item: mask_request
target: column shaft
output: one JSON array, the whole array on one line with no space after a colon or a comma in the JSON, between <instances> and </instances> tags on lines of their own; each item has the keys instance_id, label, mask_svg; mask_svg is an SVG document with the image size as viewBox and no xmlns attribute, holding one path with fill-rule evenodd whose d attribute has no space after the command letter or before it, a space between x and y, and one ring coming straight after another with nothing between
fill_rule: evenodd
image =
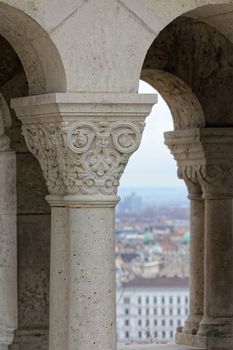
<instances>
[{"instance_id":1,"label":"column shaft","mask_svg":"<svg viewBox=\"0 0 233 350\"><path fill-rule=\"evenodd\" d=\"M99 350L116 349L116 330L115 293L115 254L114 221L115 212L113 208L70 208L70 275L69 298L69 325L68 350Z\"/></svg>"},{"instance_id":2,"label":"column shaft","mask_svg":"<svg viewBox=\"0 0 233 350\"><path fill-rule=\"evenodd\" d=\"M232 198L225 199L206 199L205 208L205 280L204 311L204 317L201 323L199 334L208 336L210 334L214 335L231 337L233 334L233 261L232 222Z\"/></svg>"},{"instance_id":3,"label":"column shaft","mask_svg":"<svg viewBox=\"0 0 233 350\"><path fill-rule=\"evenodd\" d=\"M50 314L49 337L49 350L63 350L67 349L68 324L67 325L68 313L67 309L68 307L68 294L69 272L69 267L68 263L69 257L69 230L68 226L69 222L68 217L68 209L64 207L58 207L52 206L51 211L51 254L50 277ZM49 203L53 206L52 202Z\"/></svg>"},{"instance_id":4,"label":"column shaft","mask_svg":"<svg viewBox=\"0 0 233 350\"><path fill-rule=\"evenodd\" d=\"M204 200L190 197L190 202L190 307L189 316L185 324L184 333L196 334L198 330L200 322L203 316L204 298Z\"/></svg>"},{"instance_id":5,"label":"column shaft","mask_svg":"<svg viewBox=\"0 0 233 350\"><path fill-rule=\"evenodd\" d=\"M1 176L0 193L0 311L0 348L6 350L13 340L14 331L17 327L17 260L16 225L16 162L15 153L12 151L8 151L4 152L0 152L0 172Z\"/></svg>"}]
</instances>

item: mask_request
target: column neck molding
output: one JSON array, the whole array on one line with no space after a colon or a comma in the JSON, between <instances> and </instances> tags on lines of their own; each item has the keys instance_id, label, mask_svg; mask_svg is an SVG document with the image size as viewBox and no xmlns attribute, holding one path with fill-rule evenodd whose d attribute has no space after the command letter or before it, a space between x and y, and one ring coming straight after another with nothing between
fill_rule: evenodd
<instances>
[{"instance_id":1,"label":"column neck molding","mask_svg":"<svg viewBox=\"0 0 233 350\"><path fill-rule=\"evenodd\" d=\"M81 201L83 205L95 205L99 206L104 202L112 205L119 200L116 196L119 180L124 170L129 158L139 147L144 126L144 120L157 100L156 95L120 94L53 94L14 99L11 106L15 109L18 118L22 120L24 138L29 149L39 161L51 195L67 195L66 201L69 206L77 206Z\"/></svg>"},{"instance_id":2,"label":"column neck molding","mask_svg":"<svg viewBox=\"0 0 233 350\"><path fill-rule=\"evenodd\" d=\"M178 168L178 176L191 185L190 187L196 188L197 191L192 191L194 192L200 193L200 188L203 193L203 198L215 199L224 198L233 198L233 128L229 127L230 128L205 128L181 130L165 133L165 143L169 148L174 157L177 162ZM192 192L190 194L192 197Z\"/></svg>"}]
</instances>

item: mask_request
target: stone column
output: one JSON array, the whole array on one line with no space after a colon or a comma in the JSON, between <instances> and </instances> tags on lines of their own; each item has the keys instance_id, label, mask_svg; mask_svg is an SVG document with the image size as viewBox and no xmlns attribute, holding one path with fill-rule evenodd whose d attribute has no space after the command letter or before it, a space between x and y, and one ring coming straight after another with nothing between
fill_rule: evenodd
<instances>
[{"instance_id":1,"label":"stone column","mask_svg":"<svg viewBox=\"0 0 233 350\"><path fill-rule=\"evenodd\" d=\"M202 319L203 315L204 299L204 201L201 196L201 193L189 193L190 205L190 291L189 314L188 318L183 329L182 333L186 335L196 335L199 328L199 324Z\"/></svg>"},{"instance_id":2,"label":"stone column","mask_svg":"<svg viewBox=\"0 0 233 350\"><path fill-rule=\"evenodd\" d=\"M208 349L232 349L233 339L233 244L232 221L233 178L232 173L233 164L231 155L228 160L218 160L219 165L213 165L205 167L200 173L200 177L204 191L205 205L205 282L204 305L204 314L203 319L200 324L198 335L200 339L200 344L204 343ZM226 151L228 145L226 144Z\"/></svg>"},{"instance_id":3,"label":"stone column","mask_svg":"<svg viewBox=\"0 0 233 350\"><path fill-rule=\"evenodd\" d=\"M190 152L185 152L187 147L185 130L184 132L180 131L165 133L165 142L171 151L178 163L178 176L185 181L189 193L188 197L190 201L190 281L189 304L189 315L185 323L184 327L178 329L176 336L176 343L184 345L196 345L196 335L199 328L199 324L203 317L204 297L204 201L202 197L202 190L195 173L187 171L187 167L190 161Z\"/></svg>"},{"instance_id":4,"label":"stone column","mask_svg":"<svg viewBox=\"0 0 233 350\"><path fill-rule=\"evenodd\" d=\"M8 137L3 134L0 129L0 172L1 176L0 193L0 350L7 350L9 345L13 342L14 332L17 327L17 260L16 251L17 247L16 238L16 159L14 151L10 150Z\"/></svg>"},{"instance_id":5,"label":"stone column","mask_svg":"<svg viewBox=\"0 0 233 350\"><path fill-rule=\"evenodd\" d=\"M73 350L78 349L116 349L116 319L115 302L116 298L115 281L115 232L114 228L115 222L115 206L117 199L102 206L102 203L82 203L79 201L68 202L70 206L70 277L69 300L69 325L68 348Z\"/></svg>"},{"instance_id":6,"label":"stone column","mask_svg":"<svg viewBox=\"0 0 233 350\"><path fill-rule=\"evenodd\" d=\"M131 155L139 146L144 126L144 121L156 100L154 95L120 94L52 94L13 100L13 106L23 123L23 131L27 145L40 162L48 187L50 195L48 199L52 206L51 196L64 195L59 208L53 209L52 232L51 280L50 317L50 350L116 350L115 276L115 246L114 242L115 206L119 199L116 194L120 178ZM68 271L68 284L59 275L60 267ZM61 299L60 290L65 302L63 306L59 306ZM60 257L64 252L65 258ZM62 321L57 320L60 316Z\"/></svg>"},{"instance_id":7,"label":"stone column","mask_svg":"<svg viewBox=\"0 0 233 350\"><path fill-rule=\"evenodd\" d=\"M69 212L65 205L62 195L51 196L51 195L46 197L51 207L51 238L50 281L50 309L49 332L49 348L52 350L59 350L67 348L68 322L68 300L69 264Z\"/></svg>"},{"instance_id":8,"label":"stone column","mask_svg":"<svg viewBox=\"0 0 233 350\"><path fill-rule=\"evenodd\" d=\"M167 133L166 138L167 142L175 152L182 178L186 177L193 181L196 178L202 189L205 206L204 279L204 314L195 340L195 344L207 349L223 350L232 349L233 339L233 262L232 211L233 183L232 173L233 165L233 128L205 128L201 129L182 130L172 133Z\"/></svg>"}]
</instances>

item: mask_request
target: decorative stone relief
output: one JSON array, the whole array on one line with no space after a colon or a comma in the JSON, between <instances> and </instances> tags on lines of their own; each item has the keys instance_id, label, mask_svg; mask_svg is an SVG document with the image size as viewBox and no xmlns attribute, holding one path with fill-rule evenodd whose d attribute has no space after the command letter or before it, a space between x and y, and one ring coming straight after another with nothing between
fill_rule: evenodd
<instances>
[{"instance_id":1,"label":"decorative stone relief","mask_svg":"<svg viewBox=\"0 0 233 350\"><path fill-rule=\"evenodd\" d=\"M139 146L144 126L144 122L122 121L110 121L103 119L96 121L49 123L44 124L38 123L23 125L23 132L28 148L40 162L50 193L54 194L63 193L71 194L94 195L100 194L105 195L114 195L116 193L120 178L131 154L134 153Z\"/></svg>"},{"instance_id":2,"label":"decorative stone relief","mask_svg":"<svg viewBox=\"0 0 233 350\"><path fill-rule=\"evenodd\" d=\"M185 167L179 167L178 173L180 178L187 179L189 184L194 187L200 184L205 197L210 197L214 196L216 197L220 196L229 197L233 197L233 163L229 164L221 165L214 165L202 164L194 166L190 165Z\"/></svg>"},{"instance_id":3,"label":"decorative stone relief","mask_svg":"<svg viewBox=\"0 0 233 350\"><path fill-rule=\"evenodd\" d=\"M177 162L178 168L178 177L183 179L186 183L190 194L197 194L202 192L205 198L226 197L233 197L233 144L232 140L233 132L233 128L224 128L224 131L220 128L204 128L200 129L187 130L176 132L177 131L165 133L165 143L166 143Z\"/></svg>"},{"instance_id":4,"label":"decorative stone relief","mask_svg":"<svg viewBox=\"0 0 233 350\"><path fill-rule=\"evenodd\" d=\"M54 145L53 139L57 137L57 132L56 127L51 124L45 126L41 124L32 124L30 125L26 125L22 127L23 133L27 146L30 151L38 160L41 166L46 183L48 187L50 193L56 194L61 193L59 194L65 193L64 185L61 176L57 160L57 151Z\"/></svg>"}]
</instances>

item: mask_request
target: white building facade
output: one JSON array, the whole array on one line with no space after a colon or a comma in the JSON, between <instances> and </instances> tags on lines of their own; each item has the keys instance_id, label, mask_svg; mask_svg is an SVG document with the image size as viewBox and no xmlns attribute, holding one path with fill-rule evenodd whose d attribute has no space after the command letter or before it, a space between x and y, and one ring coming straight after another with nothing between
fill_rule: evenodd
<instances>
[{"instance_id":1,"label":"white building facade","mask_svg":"<svg viewBox=\"0 0 233 350\"><path fill-rule=\"evenodd\" d=\"M137 278L125 284L117 290L117 334L119 342L130 343L166 343L174 340L177 327L181 327L184 323L187 317L189 308L189 293L188 278L168 277L159 277L157 278Z\"/></svg>"}]
</instances>

